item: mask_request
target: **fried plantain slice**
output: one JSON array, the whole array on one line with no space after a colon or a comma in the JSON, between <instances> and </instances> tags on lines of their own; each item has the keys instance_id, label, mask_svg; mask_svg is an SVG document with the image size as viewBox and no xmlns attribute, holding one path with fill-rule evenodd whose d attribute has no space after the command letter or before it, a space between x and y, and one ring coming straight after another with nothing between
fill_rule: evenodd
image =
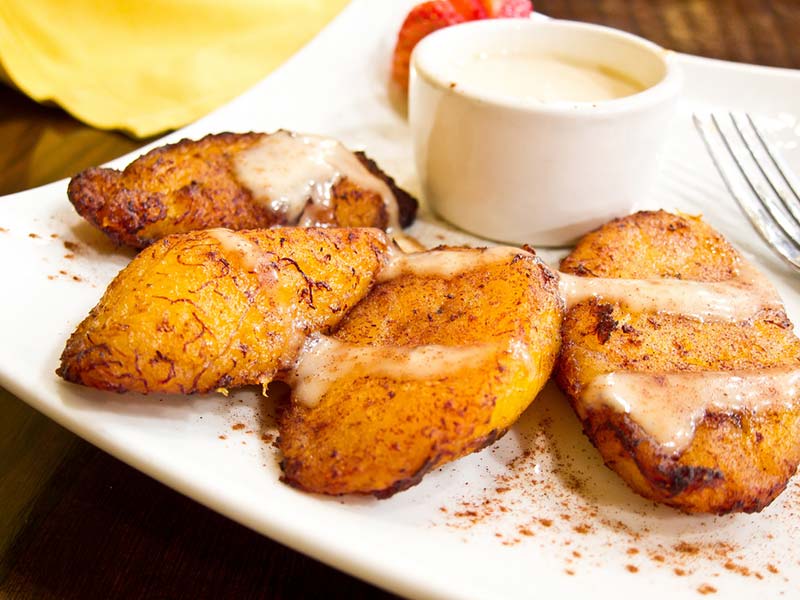
<instances>
[{"instance_id":1,"label":"fried plantain slice","mask_svg":"<svg viewBox=\"0 0 800 600\"><path fill-rule=\"evenodd\" d=\"M362 227L388 228L410 225L416 215L417 201L402 189L371 160L361 152L352 153L334 140L312 136L301 136L282 130L272 134L256 133L224 133L209 135L197 141L187 139L154 149L132 162L122 171L105 168L90 168L73 177L68 186L68 197L78 213L118 244L141 249L167 235L217 227L239 230L284 225Z\"/></svg>"},{"instance_id":2,"label":"fried plantain slice","mask_svg":"<svg viewBox=\"0 0 800 600\"><path fill-rule=\"evenodd\" d=\"M333 326L368 292L387 257L387 237L378 229L281 228L277 229L235 232L219 229L168 236L143 251L114 279L96 307L68 339L57 374L69 381L110 391L160 392L185 394L269 382L277 369L291 363L308 333Z\"/></svg>"},{"instance_id":3,"label":"fried plantain slice","mask_svg":"<svg viewBox=\"0 0 800 600\"><path fill-rule=\"evenodd\" d=\"M800 343L773 289L758 277L743 279L752 269L715 230L698 218L659 212L642 212L612 222L587 235L560 265L563 272L586 277L609 277L606 295L586 299L569 308L562 329L563 342L555 376L582 422L584 431L603 456L604 462L642 496L691 513L755 512L769 504L784 488L800 462ZM615 297L613 278L671 280L684 287L680 303L694 304L701 293L715 289L723 309L729 300L748 307L750 313L702 318L666 309L668 288L660 306L644 308L636 296L628 299ZM707 287L691 282L718 282ZM740 288L723 287L741 281Z\"/></svg>"},{"instance_id":4,"label":"fried plantain slice","mask_svg":"<svg viewBox=\"0 0 800 600\"><path fill-rule=\"evenodd\" d=\"M291 402L278 418L285 482L308 491L329 494L361 493L384 498L418 483L426 472L490 444L503 434L533 400L548 378L558 350L563 304L558 292L556 276L531 253L515 248L478 249L452 248L406 256L400 268L390 269L382 282L346 316L331 336L311 336L302 352L297 366L286 378L293 387Z\"/></svg>"}]
</instances>

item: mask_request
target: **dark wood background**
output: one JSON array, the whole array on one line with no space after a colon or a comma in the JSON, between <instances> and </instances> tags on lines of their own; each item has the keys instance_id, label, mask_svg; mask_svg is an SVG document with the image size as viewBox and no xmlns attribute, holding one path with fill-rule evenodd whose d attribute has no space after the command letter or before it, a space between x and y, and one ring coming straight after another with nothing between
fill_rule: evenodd
<instances>
[{"instance_id":1,"label":"dark wood background","mask_svg":"<svg viewBox=\"0 0 800 600\"><path fill-rule=\"evenodd\" d=\"M304 598L308 597L375 598L392 596L266 539L179 495L79 439L0 388L0 596L19 598L212 598L225 597ZM675 50L717 58L800 69L800 0L537 0L536 9L551 16L600 23L631 31ZM134 140L116 132L98 131L80 123L57 108L39 106L16 91L0 86L0 195L47 183L129 152L151 140Z\"/></svg>"}]
</instances>

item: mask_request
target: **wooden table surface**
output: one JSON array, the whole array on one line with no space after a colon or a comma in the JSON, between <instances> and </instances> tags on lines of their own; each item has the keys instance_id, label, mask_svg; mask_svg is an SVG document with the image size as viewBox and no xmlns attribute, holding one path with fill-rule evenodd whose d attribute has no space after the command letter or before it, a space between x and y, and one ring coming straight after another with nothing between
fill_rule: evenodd
<instances>
[{"instance_id":1,"label":"wooden table surface","mask_svg":"<svg viewBox=\"0 0 800 600\"><path fill-rule=\"evenodd\" d=\"M294 598L319 597L376 598L390 595L295 552L238 525L163 486L71 434L0 388L0 596L19 598L75 598L122 597L197 598L239 597ZM800 68L800 2L796 0L536 0L537 10L552 16L606 24L640 34L668 48L694 54L765 65ZM119 133L94 130L56 108L39 106L17 92L0 86L0 195L47 183L129 152L151 140L132 140Z\"/></svg>"}]
</instances>

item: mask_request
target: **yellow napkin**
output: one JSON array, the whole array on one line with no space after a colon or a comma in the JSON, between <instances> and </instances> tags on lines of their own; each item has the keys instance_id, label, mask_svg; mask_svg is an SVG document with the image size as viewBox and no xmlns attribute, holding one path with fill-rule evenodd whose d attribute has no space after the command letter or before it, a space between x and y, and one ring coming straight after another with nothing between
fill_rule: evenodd
<instances>
[{"instance_id":1,"label":"yellow napkin","mask_svg":"<svg viewBox=\"0 0 800 600\"><path fill-rule=\"evenodd\" d=\"M348 3L343 0L0 0L0 63L7 79L35 100L56 102L81 121L100 128L118 128L142 137L187 124L246 90L293 54Z\"/></svg>"}]
</instances>

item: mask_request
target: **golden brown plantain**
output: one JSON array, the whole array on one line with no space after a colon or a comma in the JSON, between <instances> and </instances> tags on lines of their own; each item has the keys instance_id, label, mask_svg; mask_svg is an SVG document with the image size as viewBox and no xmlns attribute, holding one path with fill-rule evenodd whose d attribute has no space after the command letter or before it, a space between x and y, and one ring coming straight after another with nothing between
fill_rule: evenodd
<instances>
[{"instance_id":1,"label":"golden brown plantain","mask_svg":"<svg viewBox=\"0 0 800 600\"><path fill-rule=\"evenodd\" d=\"M57 373L68 381L112 391L191 393L269 382L276 370L291 363L308 333L333 326L368 292L386 259L387 241L384 232L376 229L349 229L285 228L251 231L208 230L166 237L139 254L111 283L101 300L68 340Z\"/></svg>"},{"instance_id":2,"label":"golden brown plantain","mask_svg":"<svg viewBox=\"0 0 800 600\"><path fill-rule=\"evenodd\" d=\"M769 406L757 410L707 407L687 447L678 454L661 445L625 412L586 402L585 392L595 377L618 372L649 373L755 371L777 367L800 367L800 344L781 306L765 306L748 320L703 322L686 316L633 310L618 301L594 298L571 307L564 321L562 349L557 368L557 381L570 399L590 440L598 447L607 465L643 496L689 512L720 513L761 510L783 490L800 461L800 412L796 396L792 406ZM733 279L742 263L738 253L714 230L698 218L675 215L660 211L640 213L616 220L587 235L560 265L563 272L586 276L649 279L664 278L715 282Z\"/></svg>"},{"instance_id":3,"label":"golden brown plantain","mask_svg":"<svg viewBox=\"0 0 800 600\"><path fill-rule=\"evenodd\" d=\"M105 168L90 168L73 177L68 187L68 197L79 214L105 233L117 244L143 248L166 235L216 227L224 227L236 230L295 224L287 221L286 215L255 199L248 188L237 179L234 161L237 155L255 146L269 135L261 133L219 133L195 141L187 139L154 149L132 162L122 171ZM375 227L386 229L390 222L386 207L380 195L344 177L331 190L331 212L315 215L315 224L354 227ZM356 157L368 171L388 185L398 204L400 225L407 226L414 220L417 204L414 198L396 186L394 181L363 153L357 152Z\"/></svg>"},{"instance_id":4,"label":"golden brown plantain","mask_svg":"<svg viewBox=\"0 0 800 600\"><path fill-rule=\"evenodd\" d=\"M491 444L510 427L547 381L558 350L563 304L558 294L556 276L533 255L523 250L507 249L505 256L480 264L486 250L462 248L424 253L411 260L467 257L472 266L448 275L406 271L374 288L343 320L330 338L318 338L304 349L298 370L289 379L294 387L291 403L278 418L285 480L292 485L308 491L328 494L365 493L384 498L418 483L424 474L447 462ZM313 386L321 381L325 384L310 395L302 387L304 372ZM319 403L308 407L309 399Z\"/></svg>"}]
</instances>

